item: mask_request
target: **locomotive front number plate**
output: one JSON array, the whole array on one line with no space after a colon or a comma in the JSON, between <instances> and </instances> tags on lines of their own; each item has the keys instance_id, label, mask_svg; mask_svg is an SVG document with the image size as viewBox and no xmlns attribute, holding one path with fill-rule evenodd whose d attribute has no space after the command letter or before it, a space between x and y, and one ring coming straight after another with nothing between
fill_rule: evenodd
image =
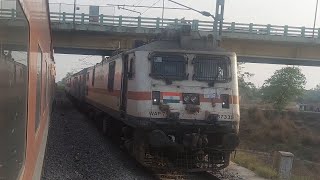
<instances>
[{"instance_id":1,"label":"locomotive front number plate","mask_svg":"<svg viewBox=\"0 0 320 180\"><path fill-rule=\"evenodd\" d=\"M219 114L218 119L223 120L229 120L234 119L233 115L220 115Z\"/></svg>"}]
</instances>

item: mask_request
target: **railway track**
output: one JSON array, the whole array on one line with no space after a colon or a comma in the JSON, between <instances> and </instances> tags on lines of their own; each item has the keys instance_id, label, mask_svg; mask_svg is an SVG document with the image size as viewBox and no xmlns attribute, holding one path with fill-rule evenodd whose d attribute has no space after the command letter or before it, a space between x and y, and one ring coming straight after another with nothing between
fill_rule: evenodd
<instances>
[{"instance_id":1,"label":"railway track","mask_svg":"<svg viewBox=\"0 0 320 180\"><path fill-rule=\"evenodd\" d=\"M62 93L61 97L57 98L56 107L51 126L50 139L47 152L45 173L43 179L47 180L56 179L65 179L67 176L75 179L87 179L100 177L104 177L110 179L148 179L171 180L221 180L223 176L218 173L207 172L195 173L186 173L174 171L173 172L157 171L153 171L140 166L125 152L119 152L118 144L112 143L111 139L104 136L95 129L95 124L81 113L77 113L77 110L66 97ZM69 160L63 161L58 157L62 157L62 156Z\"/></svg>"},{"instance_id":2,"label":"railway track","mask_svg":"<svg viewBox=\"0 0 320 180\"><path fill-rule=\"evenodd\" d=\"M206 172L190 173L172 172L153 172L155 173L154 175L156 179L163 180L221 180L221 179L217 177L219 176L223 177L219 174L211 172Z\"/></svg>"}]
</instances>

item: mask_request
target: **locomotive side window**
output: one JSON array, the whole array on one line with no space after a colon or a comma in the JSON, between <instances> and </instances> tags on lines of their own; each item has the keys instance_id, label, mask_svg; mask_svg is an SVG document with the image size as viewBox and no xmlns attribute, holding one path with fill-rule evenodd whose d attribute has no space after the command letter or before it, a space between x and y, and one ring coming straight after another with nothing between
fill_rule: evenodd
<instances>
[{"instance_id":1,"label":"locomotive side window","mask_svg":"<svg viewBox=\"0 0 320 180\"><path fill-rule=\"evenodd\" d=\"M109 91L113 91L114 87L114 82L115 70L116 62L114 61L112 62L109 63L109 68L108 83L108 89Z\"/></svg>"},{"instance_id":2,"label":"locomotive side window","mask_svg":"<svg viewBox=\"0 0 320 180\"><path fill-rule=\"evenodd\" d=\"M28 93L29 51L29 25L18 0L14 0L8 1L4 0L0 0L1 8L0 9L11 11L12 9L17 10L19 17L19 26L5 19L0 20L0 92L0 161L0 179L18 179L19 173L21 173L25 161L26 145L26 135L27 119L28 115L27 111Z\"/></svg>"},{"instance_id":3,"label":"locomotive side window","mask_svg":"<svg viewBox=\"0 0 320 180\"><path fill-rule=\"evenodd\" d=\"M95 66L93 69L92 81L92 85L94 88L95 78Z\"/></svg>"},{"instance_id":4,"label":"locomotive side window","mask_svg":"<svg viewBox=\"0 0 320 180\"><path fill-rule=\"evenodd\" d=\"M134 66L134 62L135 62L134 58L131 58L129 62L129 68L128 77L129 79L133 79L135 71Z\"/></svg>"},{"instance_id":5,"label":"locomotive side window","mask_svg":"<svg viewBox=\"0 0 320 180\"><path fill-rule=\"evenodd\" d=\"M46 75L42 77L45 77L46 77L46 78L44 78L44 94L45 92L44 97L45 108L47 104L47 94L46 96L47 90L47 85L48 85L47 81L47 62L45 62L45 67L43 69L44 73L42 73Z\"/></svg>"},{"instance_id":6,"label":"locomotive side window","mask_svg":"<svg viewBox=\"0 0 320 180\"><path fill-rule=\"evenodd\" d=\"M197 56L192 62L194 66L194 71L193 80L213 82L227 82L231 80L231 62L229 58L225 56Z\"/></svg>"},{"instance_id":7,"label":"locomotive side window","mask_svg":"<svg viewBox=\"0 0 320 180\"><path fill-rule=\"evenodd\" d=\"M151 60L152 62L151 73L150 75L155 78L164 79L172 79L181 80L186 78L186 65L187 61L186 61L184 56L180 55L179 55L157 54L153 56L152 56Z\"/></svg>"},{"instance_id":8,"label":"locomotive side window","mask_svg":"<svg viewBox=\"0 0 320 180\"><path fill-rule=\"evenodd\" d=\"M40 46L38 46L38 51L37 68L37 82L36 99L36 114L35 131L36 129L36 132L39 127L41 116L41 111L42 113L41 106L41 93L42 81L42 77L41 72L42 74L42 69L43 53Z\"/></svg>"},{"instance_id":9,"label":"locomotive side window","mask_svg":"<svg viewBox=\"0 0 320 180\"><path fill-rule=\"evenodd\" d=\"M49 90L44 92L46 92L46 98L48 102L49 100L49 102L46 103L49 104L50 101L50 97L49 96L51 88L49 86L50 78L51 74L50 67L49 69L48 65L46 61L46 67L47 71L46 78L47 78L46 83L46 88Z\"/></svg>"}]
</instances>

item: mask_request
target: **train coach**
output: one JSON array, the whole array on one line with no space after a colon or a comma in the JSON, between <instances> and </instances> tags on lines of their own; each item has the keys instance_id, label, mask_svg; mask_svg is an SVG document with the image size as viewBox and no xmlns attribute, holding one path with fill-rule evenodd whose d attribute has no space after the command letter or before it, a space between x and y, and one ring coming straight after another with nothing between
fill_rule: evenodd
<instances>
[{"instance_id":1,"label":"train coach","mask_svg":"<svg viewBox=\"0 0 320 180\"><path fill-rule=\"evenodd\" d=\"M55 84L55 64L53 56L53 48L51 42L51 36L48 1L46 0L0 0L1 7L0 14L0 119L0 180L28 180L32 179L36 180L41 178L43 162L47 139L51 110L53 100ZM11 15L7 14L11 11Z\"/></svg>"},{"instance_id":2,"label":"train coach","mask_svg":"<svg viewBox=\"0 0 320 180\"><path fill-rule=\"evenodd\" d=\"M99 121L104 132L112 136L119 136L123 144L128 150L139 162L148 167L166 169L177 169L187 171L203 171L215 169L222 169L228 166L231 152L235 150L239 143L238 135L240 115L239 108L237 73L237 61L235 53L225 51L214 46L212 39L200 37L198 33L192 32L189 27L184 25L180 28L170 30L157 40L146 45L119 54L104 60L94 66L82 70L67 79L66 91L74 101L86 110L90 115Z\"/></svg>"}]
</instances>

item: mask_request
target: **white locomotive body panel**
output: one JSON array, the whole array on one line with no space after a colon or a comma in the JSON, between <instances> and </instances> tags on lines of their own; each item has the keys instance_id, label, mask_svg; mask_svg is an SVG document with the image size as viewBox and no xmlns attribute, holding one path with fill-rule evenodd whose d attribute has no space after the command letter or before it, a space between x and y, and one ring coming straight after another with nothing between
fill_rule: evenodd
<instances>
[{"instance_id":1,"label":"white locomotive body panel","mask_svg":"<svg viewBox=\"0 0 320 180\"><path fill-rule=\"evenodd\" d=\"M177 40L168 40L156 41L151 43L104 60L92 67L83 70L68 79L67 92L90 112L94 111L98 119L103 112L108 115L103 116L103 129L113 131L121 134L129 151L134 154L139 161L143 158L140 151L146 147L152 153L167 151L167 147L172 149L167 153L178 151L182 156L176 157L177 162L192 162L192 168L203 171L206 167L198 167L198 163L206 163L211 168L222 169L229 164L230 153L235 150L239 143L238 137L240 116L237 71L237 61L236 54L213 48L201 39L195 40L189 39L193 44L185 47ZM183 163L178 165L188 169L188 165ZM199 153L203 154L202 159L199 159ZM180 157L188 157L181 161ZM110 116L117 121L110 120ZM116 131L112 129L122 127Z\"/></svg>"}]
</instances>

